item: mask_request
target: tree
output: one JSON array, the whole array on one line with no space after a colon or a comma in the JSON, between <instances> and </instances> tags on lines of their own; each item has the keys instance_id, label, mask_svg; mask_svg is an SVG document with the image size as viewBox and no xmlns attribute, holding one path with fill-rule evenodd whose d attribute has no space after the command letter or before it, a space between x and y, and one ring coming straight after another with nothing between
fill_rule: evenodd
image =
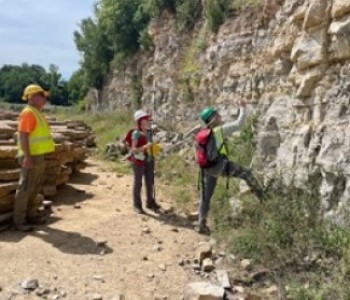
<instances>
[{"instance_id":1,"label":"tree","mask_svg":"<svg viewBox=\"0 0 350 300\"><path fill-rule=\"evenodd\" d=\"M58 66L51 65L49 69L50 73L47 72L42 66L36 65L29 65L25 63L20 66L8 65L3 66L0 70L0 100L12 103L22 103L22 94L25 87L30 84L38 84L45 89L50 91L49 101L55 104L60 105L68 103L67 90L67 84L61 80L61 75L58 70Z\"/></svg>"},{"instance_id":2,"label":"tree","mask_svg":"<svg viewBox=\"0 0 350 300\"><path fill-rule=\"evenodd\" d=\"M87 77L85 77L87 85L100 89L102 89L104 77L107 73L109 69L109 63L113 58L113 53L114 53L105 33L90 17L86 19L83 19L80 25L80 31L75 31L74 34L75 41L77 48L83 55L82 65L81 65Z\"/></svg>"},{"instance_id":3,"label":"tree","mask_svg":"<svg viewBox=\"0 0 350 300\"><path fill-rule=\"evenodd\" d=\"M68 83L67 89L68 91L68 100L70 104L76 103L82 100L85 96L87 92L87 88L85 84L85 75L83 69L79 69L79 70L73 73Z\"/></svg>"}]
</instances>

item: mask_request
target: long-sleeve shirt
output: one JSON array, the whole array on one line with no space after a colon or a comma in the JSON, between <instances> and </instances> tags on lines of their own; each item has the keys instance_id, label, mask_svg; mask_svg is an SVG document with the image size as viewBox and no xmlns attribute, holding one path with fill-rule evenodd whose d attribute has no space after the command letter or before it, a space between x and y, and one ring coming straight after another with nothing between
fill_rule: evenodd
<instances>
[{"instance_id":1,"label":"long-sleeve shirt","mask_svg":"<svg viewBox=\"0 0 350 300\"><path fill-rule=\"evenodd\" d=\"M239 130L244 123L246 118L246 108L241 107L240 109L240 113L238 119L234 121L228 122L222 125L219 125L222 127L224 138L228 138L230 135ZM212 167L205 169L205 173L206 172L215 177L221 175L224 171L226 165L225 160L227 160L223 157L218 157L220 158L217 164L216 164ZM208 157L212 158L217 157L218 153L217 151L218 151L216 143L214 136L213 135L213 139L208 143L207 149L207 153Z\"/></svg>"},{"instance_id":2,"label":"long-sleeve shirt","mask_svg":"<svg viewBox=\"0 0 350 300\"><path fill-rule=\"evenodd\" d=\"M240 110L239 116L237 120L226 123L223 125L222 126L223 130L224 138L226 138L241 128L241 127L244 123L246 119L246 108L241 107Z\"/></svg>"}]
</instances>

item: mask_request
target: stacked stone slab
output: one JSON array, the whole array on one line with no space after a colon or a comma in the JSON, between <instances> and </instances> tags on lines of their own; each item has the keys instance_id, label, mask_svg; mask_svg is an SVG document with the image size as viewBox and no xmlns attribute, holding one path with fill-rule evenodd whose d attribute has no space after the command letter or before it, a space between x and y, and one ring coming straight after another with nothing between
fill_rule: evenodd
<instances>
[{"instance_id":1,"label":"stacked stone slab","mask_svg":"<svg viewBox=\"0 0 350 300\"><path fill-rule=\"evenodd\" d=\"M94 136L91 130L84 122L78 121L58 121L51 118L49 122L56 145L56 152L45 156L46 166L41 193L43 195L38 196L37 201L42 204L44 197L54 196L57 192L57 187L67 183L71 174L78 171L84 166L84 162L87 157L89 150L88 148L95 146ZM13 208L14 198L20 174L20 170L16 161L17 149L15 139L15 135L18 122L18 113L8 112L0 112L0 214L5 214L11 212Z\"/></svg>"}]
</instances>

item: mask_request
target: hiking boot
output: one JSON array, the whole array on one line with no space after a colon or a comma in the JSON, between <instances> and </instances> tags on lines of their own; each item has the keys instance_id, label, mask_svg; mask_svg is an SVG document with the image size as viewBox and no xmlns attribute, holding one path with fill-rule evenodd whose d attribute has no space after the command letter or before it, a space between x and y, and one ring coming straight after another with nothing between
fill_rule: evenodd
<instances>
[{"instance_id":1,"label":"hiking boot","mask_svg":"<svg viewBox=\"0 0 350 300\"><path fill-rule=\"evenodd\" d=\"M33 231L34 228L30 225L26 223L22 223L24 224L18 224L16 225L15 223L14 228L16 231L26 232Z\"/></svg>"},{"instance_id":2,"label":"hiking boot","mask_svg":"<svg viewBox=\"0 0 350 300\"><path fill-rule=\"evenodd\" d=\"M148 204L145 206L149 209L155 211L157 211L162 207L155 202L153 202Z\"/></svg>"},{"instance_id":3,"label":"hiking boot","mask_svg":"<svg viewBox=\"0 0 350 300\"><path fill-rule=\"evenodd\" d=\"M141 208L143 207L138 207L134 206L134 208L133 208L135 212L135 213L140 214L144 214L145 213L143 209Z\"/></svg>"},{"instance_id":4,"label":"hiking boot","mask_svg":"<svg viewBox=\"0 0 350 300\"><path fill-rule=\"evenodd\" d=\"M207 225L203 224L201 225L197 225L195 228L196 232L200 234L209 235L210 235L210 229Z\"/></svg>"}]
</instances>

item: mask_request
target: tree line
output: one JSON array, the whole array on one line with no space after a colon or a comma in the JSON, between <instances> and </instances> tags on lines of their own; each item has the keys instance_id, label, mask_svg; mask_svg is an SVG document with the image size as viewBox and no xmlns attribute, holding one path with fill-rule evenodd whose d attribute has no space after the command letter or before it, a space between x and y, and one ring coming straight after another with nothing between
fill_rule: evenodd
<instances>
[{"instance_id":1,"label":"tree line","mask_svg":"<svg viewBox=\"0 0 350 300\"><path fill-rule=\"evenodd\" d=\"M85 84L99 90L103 87L105 78L111 68L124 68L130 57L134 55L137 51L151 51L153 47L152 37L148 34L148 25L151 20L160 16L165 10L174 16L176 28L180 31L188 31L193 29L197 21L201 18L206 21L209 31L216 33L221 25L231 13L245 6L258 4L261 0L144 0L97 0L94 9L94 17L83 19L80 24L80 28L74 32L75 45L82 55L81 70Z\"/></svg>"},{"instance_id":2,"label":"tree line","mask_svg":"<svg viewBox=\"0 0 350 300\"><path fill-rule=\"evenodd\" d=\"M74 33L74 39L76 46L82 57L79 70L74 73L68 81L62 79L57 66L51 65L47 72L42 66L23 64L19 66L5 65L0 70L0 101L15 103L21 102L21 95L24 88L27 84L35 82L41 85L50 92L50 103L57 105L68 105L73 104L84 99L89 88L92 87L101 90L109 72L114 68L125 68L131 57L138 51L150 51L154 48L152 39L148 32L148 26L151 20L158 17L165 11L173 15L175 20L174 24L179 31L187 31L193 29L197 21L201 18L205 21L210 31L215 33L231 12L236 10L241 6L259 3L260 0L133 0L96 0L94 8L94 16L82 20L78 29Z\"/></svg>"},{"instance_id":3,"label":"tree line","mask_svg":"<svg viewBox=\"0 0 350 300\"><path fill-rule=\"evenodd\" d=\"M58 67L52 64L49 67L47 72L44 67L37 65L30 65L25 63L19 66L15 65L5 65L0 68L0 102L17 103L22 103L22 96L24 88L28 85L33 83L41 85L46 90L50 92L49 100L51 104L58 105L70 105L83 98L86 91L84 89L82 77L82 72L78 71L73 74L69 81L64 80L59 72Z\"/></svg>"}]
</instances>

